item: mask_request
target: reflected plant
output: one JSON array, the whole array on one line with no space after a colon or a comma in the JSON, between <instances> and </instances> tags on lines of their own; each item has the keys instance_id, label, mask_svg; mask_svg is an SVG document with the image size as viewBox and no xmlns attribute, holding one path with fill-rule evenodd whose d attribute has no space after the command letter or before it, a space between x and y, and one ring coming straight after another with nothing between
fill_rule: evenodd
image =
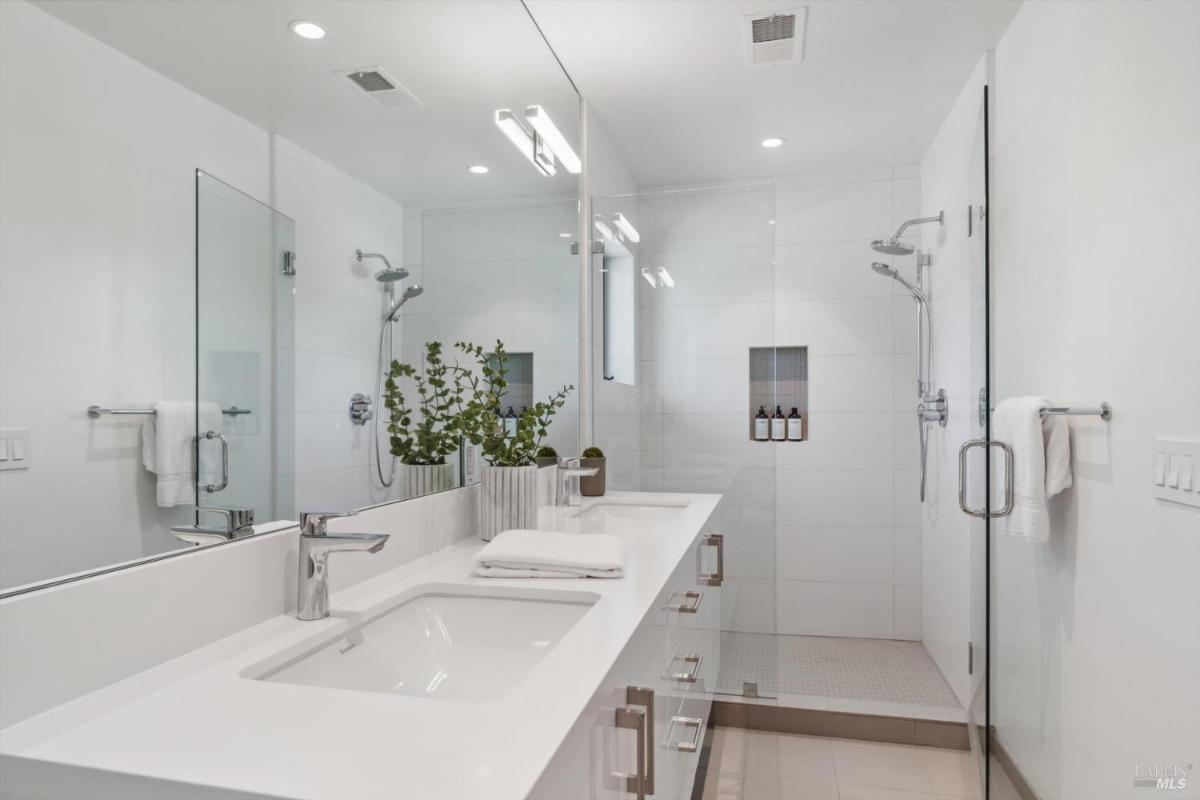
<instances>
[{"instance_id":1,"label":"reflected plant","mask_svg":"<svg viewBox=\"0 0 1200 800\"><path fill-rule=\"evenodd\" d=\"M446 457L459 448L463 434L464 412L469 403L470 371L456 364L447 364L442 357L441 342L427 342L426 346L423 372L410 364L393 361L390 367L384 393L384 404L390 415L388 427L391 453L407 465L440 465L446 463ZM401 379L410 379L415 382L417 401L416 408L410 408L400 386Z\"/></svg>"}]
</instances>

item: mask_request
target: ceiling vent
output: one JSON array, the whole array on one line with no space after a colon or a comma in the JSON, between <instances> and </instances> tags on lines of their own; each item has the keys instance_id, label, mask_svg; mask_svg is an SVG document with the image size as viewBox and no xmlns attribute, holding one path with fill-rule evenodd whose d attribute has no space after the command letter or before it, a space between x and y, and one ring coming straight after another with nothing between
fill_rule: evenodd
<instances>
[{"instance_id":1,"label":"ceiling vent","mask_svg":"<svg viewBox=\"0 0 1200 800\"><path fill-rule=\"evenodd\" d=\"M749 65L768 64L803 60L807 13L807 6L769 13L743 16L745 30L746 56Z\"/></svg>"},{"instance_id":2,"label":"ceiling vent","mask_svg":"<svg viewBox=\"0 0 1200 800\"><path fill-rule=\"evenodd\" d=\"M351 84L360 95L382 107L399 107L413 105L422 105L419 99L400 83L383 71L381 67L376 66L344 71L337 73Z\"/></svg>"}]
</instances>

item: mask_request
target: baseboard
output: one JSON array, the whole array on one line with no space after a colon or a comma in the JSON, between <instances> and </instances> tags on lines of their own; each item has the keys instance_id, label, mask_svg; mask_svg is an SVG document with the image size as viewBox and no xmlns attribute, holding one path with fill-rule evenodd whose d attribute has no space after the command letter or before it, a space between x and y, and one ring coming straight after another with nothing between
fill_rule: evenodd
<instances>
[{"instance_id":1,"label":"baseboard","mask_svg":"<svg viewBox=\"0 0 1200 800\"><path fill-rule=\"evenodd\" d=\"M1000 767L1022 800L1040 800L1011 756L998 739L993 728L989 733L989 752L993 760L993 764Z\"/></svg>"},{"instance_id":2,"label":"baseboard","mask_svg":"<svg viewBox=\"0 0 1200 800\"><path fill-rule=\"evenodd\" d=\"M769 705L719 701L713 702L712 719L714 724L720 726L785 733L789 733L946 748L966 751L970 749L966 723L944 722L901 717L782 707Z\"/></svg>"}]
</instances>

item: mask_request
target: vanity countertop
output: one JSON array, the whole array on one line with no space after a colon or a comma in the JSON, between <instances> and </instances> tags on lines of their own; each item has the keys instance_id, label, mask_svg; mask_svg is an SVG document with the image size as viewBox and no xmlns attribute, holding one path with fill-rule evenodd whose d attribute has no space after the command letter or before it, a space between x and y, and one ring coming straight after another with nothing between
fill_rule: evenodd
<instances>
[{"instance_id":1,"label":"vanity countertop","mask_svg":"<svg viewBox=\"0 0 1200 800\"><path fill-rule=\"evenodd\" d=\"M310 623L283 615L0 732L0 756L139 779L169 781L202 789L225 789L228 797L469 799L522 798L528 794L717 505L719 495L611 492L598 502L688 502L676 516L651 522L605 517L576 519L579 508L542 508L538 528L582 533L611 533L625 540L626 576L619 580L487 579L470 576L472 557L484 545L474 537L333 594L331 618ZM498 586L594 593L599 599L520 684L501 700L471 702L308 686L241 677L256 665L315 638L333 638L402 593L423 584ZM345 553L341 558L371 557Z\"/></svg>"}]
</instances>

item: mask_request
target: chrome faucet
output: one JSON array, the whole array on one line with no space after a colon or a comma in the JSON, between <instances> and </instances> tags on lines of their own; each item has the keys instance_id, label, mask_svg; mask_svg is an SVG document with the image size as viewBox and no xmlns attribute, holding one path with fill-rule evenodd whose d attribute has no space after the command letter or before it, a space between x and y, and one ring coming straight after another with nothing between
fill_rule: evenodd
<instances>
[{"instance_id":1,"label":"chrome faucet","mask_svg":"<svg viewBox=\"0 0 1200 800\"><path fill-rule=\"evenodd\" d=\"M301 514L301 529L299 553L298 599L297 616L300 620L311 621L329 617L329 598L327 564L329 553L341 551L363 551L375 553L382 549L390 535L385 534L326 534L327 519L356 515L356 511L343 512L306 512Z\"/></svg>"},{"instance_id":2,"label":"chrome faucet","mask_svg":"<svg viewBox=\"0 0 1200 800\"><path fill-rule=\"evenodd\" d=\"M224 525L220 528L198 525L173 526L171 530L177 539L194 544L210 544L242 537L253 533L254 508L228 508L197 506L195 511L220 514L224 517Z\"/></svg>"},{"instance_id":3,"label":"chrome faucet","mask_svg":"<svg viewBox=\"0 0 1200 800\"><path fill-rule=\"evenodd\" d=\"M579 506L582 502L582 497L579 490L579 478L595 476L598 472L598 468L580 468L581 459L577 457L560 457L557 463L555 506Z\"/></svg>"}]
</instances>

